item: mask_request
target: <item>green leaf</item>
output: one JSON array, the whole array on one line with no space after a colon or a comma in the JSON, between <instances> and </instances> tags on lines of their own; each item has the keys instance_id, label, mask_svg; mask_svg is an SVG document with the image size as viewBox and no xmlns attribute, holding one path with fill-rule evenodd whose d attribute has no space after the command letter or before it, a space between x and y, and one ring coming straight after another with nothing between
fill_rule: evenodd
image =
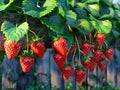
<instances>
[{"instance_id":1,"label":"green leaf","mask_svg":"<svg viewBox=\"0 0 120 90\"><path fill-rule=\"evenodd\" d=\"M73 25L77 19L77 14L71 10L67 11L66 14L67 24L71 25L72 27Z\"/></svg>"},{"instance_id":2,"label":"green leaf","mask_svg":"<svg viewBox=\"0 0 120 90\"><path fill-rule=\"evenodd\" d=\"M9 8L10 4L15 0L8 0L10 1L6 4L5 5L5 0L0 0L0 11L5 10L8 6Z\"/></svg>"},{"instance_id":3,"label":"green leaf","mask_svg":"<svg viewBox=\"0 0 120 90\"><path fill-rule=\"evenodd\" d=\"M98 0L82 0L83 2L88 3L98 3L100 1Z\"/></svg>"},{"instance_id":4,"label":"green leaf","mask_svg":"<svg viewBox=\"0 0 120 90\"><path fill-rule=\"evenodd\" d=\"M115 9L119 9L120 11L120 5L119 4L115 4L113 5Z\"/></svg>"},{"instance_id":5,"label":"green leaf","mask_svg":"<svg viewBox=\"0 0 120 90\"><path fill-rule=\"evenodd\" d=\"M41 24L44 24L49 28L55 32L58 33L63 34L65 28L64 25L65 27L63 19L61 17L57 16L51 16L48 18L41 18L41 20L39 20L43 23Z\"/></svg>"},{"instance_id":6,"label":"green leaf","mask_svg":"<svg viewBox=\"0 0 120 90\"><path fill-rule=\"evenodd\" d=\"M113 0L103 0L106 5L111 6L112 6L113 2Z\"/></svg>"},{"instance_id":7,"label":"green leaf","mask_svg":"<svg viewBox=\"0 0 120 90\"><path fill-rule=\"evenodd\" d=\"M78 5L74 8L75 10L78 14L79 17L82 18L86 18L87 17L87 13L84 8L83 8Z\"/></svg>"},{"instance_id":8,"label":"green leaf","mask_svg":"<svg viewBox=\"0 0 120 90\"><path fill-rule=\"evenodd\" d=\"M81 32L84 34L86 34L93 30L94 28L91 22L85 19L79 19L81 20L77 20L76 23L76 28Z\"/></svg>"},{"instance_id":9,"label":"green leaf","mask_svg":"<svg viewBox=\"0 0 120 90\"><path fill-rule=\"evenodd\" d=\"M46 0L44 4L43 5L43 6L38 7L37 4L38 3L33 0L24 0L23 3L23 7L24 13L33 17L38 18L42 17L48 14L54 10L54 9L57 5L57 4L56 0Z\"/></svg>"},{"instance_id":10,"label":"green leaf","mask_svg":"<svg viewBox=\"0 0 120 90\"><path fill-rule=\"evenodd\" d=\"M29 23L25 22L21 24L17 27L13 24L10 22L6 21L5 20L2 24L1 28L3 32L4 33L6 38L13 41L17 41L24 37L27 33L29 28L28 24Z\"/></svg>"},{"instance_id":11,"label":"green leaf","mask_svg":"<svg viewBox=\"0 0 120 90\"><path fill-rule=\"evenodd\" d=\"M64 11L62 6L60 6L58 7L59 11L59 14L63 16L64 18L65 16L65 11Z\"/></svg>"},{"instance_id":12,"label":"green leaf","mask_svg":"<svg viewBox=\"0 0 120 90\"><path fill-rule=\"evenodd\" d=\"M67 39L68 47L69 49L72 44L74 40L74 36L66 29L62 35L64 37Z\"/></svg>"},{"instance_id":13,"label":"green leaf","mask_svg":"<svg viewBox=\"0 0 120 90\"><path fill-rule=\"evenodd\" d=\"M73 8L75 4L75 0L67 0L69 4L70 4Z\"/></svg>"},{"instance_id":14,"label":"green leaf","mask_svg":"<svg viewBox=\"0 0 120 90\"><path fill-rule=\"evenodd\" d=\"M116 19L120 19L120 10L117 10L116 8L115 13L115 17Z\"/></svg>"},{"instance_id":15,"label":"green leaf","mask_svg":"<svg viewBox=\"0 0 120 90\"><path fill-rule=\"evenodd\" d=\"M100 21L96 20L93 24L94 26L98 31L98 32L107 34L111 32L112 26L112 25L111 21L107 20Z\"/></svg>"},{"instance_id":16,"label":"green leaf","mask_svg":"<svg viewBox=\"0 0 120 90\"><path fill-rule=\"evenodd\" d=\"M86 4L86 7L85 7L89 12L90 13L94 16L98 17L99 15L99 13L100 9L99 4Z\"/></svg>"},{"instance_id":17,"label":"green leaf","mask_svg":"<svg viewBox=\"0 0 120 90\"><path fill-rule=\"evenodd\" d=\"M101 12L100 19L107 18L113 18L114 16L114 12L113 8L111 8L103 7L102 9L101 7Z\"/></svg>"}]
</instances>

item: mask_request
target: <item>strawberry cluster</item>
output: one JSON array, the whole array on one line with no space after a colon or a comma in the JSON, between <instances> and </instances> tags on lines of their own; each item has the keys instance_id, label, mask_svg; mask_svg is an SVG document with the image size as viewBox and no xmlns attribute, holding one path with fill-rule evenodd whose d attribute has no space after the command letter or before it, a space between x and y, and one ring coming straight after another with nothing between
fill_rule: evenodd
<instances>
[{"instance_id":1,"label":"strawberry cluster","mask_svg":"<svg viewBox=\"0 0 120 90\"><path fill-rule=\"evenodd\" d=\"M105 34L97 33L93 39L92 42L86 41L82 42L77 48L77 44L75 44L71 45L70 49L68 51L67 42L65 38L60 38L56 40L53 41L52 47L54 48L55 52L53 56L54 59L56 63L60 69L63 75L64 79L65 80L69 79L70 75L71 77L71 75L73 71L77 82L79 82L79 83L83 80L86 75L86 69L89 69L92 73L97 65L101 71L104 71L107 65L107 61L110 61L112 58L114 54L114 49L112 48L106 48L104 49L102 48L105 42L106 36ZM78 60L79 66L85 67L83 68L79 68L69 65L66 66L65 64L67 61L66 59L68 54L72 54L75 50L76 48L77 50L80 46L80 49L83 55L82 56L80 59L80 63ZM91 39L92 35L87 35L88 39Z\"/></svg>"},{"instance_id":2,"label":"strawberry cluster","mask_svg":"<svg viewBox=\"0 0 120 90\"><path fill-rule=\"evenodd\" d=\"M84 57L89 57L87 58L82 60L81 63L83 66L91 71L94 71L95 68L98 64L99 69L102 71L104 71L107 65L107 61L110 61L112 58L114 54L114 49L112 48L108 48L104 50L105 49L102 49L103 44L105 43L106 35L103 33L97 33L93 41L95 42L91 42L94 44L92 44L89 42L84 42L81 44L81 48L84 53ZM91 35L87 35L89 36L89 39L91 39ZM90 52L92 52L92 56L89 55Z\"/></svg>"},{"instance_id":3,"label":"strawberry cluster","mask_svg":"<svg viewBox=\"0 0 120 90\"><path fill-rule=\"evenodd\" d=\"M18 56L19 53L22 47L22 42L18 41L16 41L6 40L4 43L4 48L7 56L9 60L11 60L15 58L17 56ZM35 59L32 53L27 50L24 50L24 54L23 52L21 56L20 54L20 64L23 71L23 72L27 72L31 69L34 64ZM30 45L32 52L33 52L40 58L42 58L44 55L45 47L45 43L39 40L35 40L37 41L32 41Z\"/></svg>"},{"instance_id":4,"label":"strawberry cluster","mask_svg":"<svg viewBox=\"0 0 120 90\"><path fill-rule=\"evenodd\" d=\"M76 78L76 81L79 82L81 82L85 76L86 75L86 71L84 70L78 69L80 68L75 68L75 71L73 67L74 66L69 65L71 64L65 65L66 61L67 62L66 58L67 60L67 55L70 54L72 54L76 48L77 46L75 44L71 45L70 51L69 49L68 51L68 46L67 42L65 38L58 38L58 39L53 41L52 47L54 48L55 52L53 56L54 59L56 63L60 69L62 73L64 80L68 80L70 77L73 71Z\"/></svg>"}]
</instances>

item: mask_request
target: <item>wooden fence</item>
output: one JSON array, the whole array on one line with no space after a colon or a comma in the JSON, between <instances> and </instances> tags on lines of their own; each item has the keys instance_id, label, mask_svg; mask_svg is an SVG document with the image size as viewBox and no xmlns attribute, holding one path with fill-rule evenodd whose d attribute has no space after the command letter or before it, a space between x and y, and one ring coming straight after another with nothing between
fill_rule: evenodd
<instances>
[{"instance_id":1,"label":"wooden fence","mask_svg":"<svg viewBox=\"0 0 120 90\"><path fill-rule=\"evenodd\" d=\"M75 78L73 73L69 80L65 81L63 79L61 72L56 64L53 59L53 49L47 49L43 58L41 59L38 58L34 67L27 73L23 73L20 67L19 61L14 59L15 60L8 60L6 56L4 57L3 64L2 82L2 90L6 90L7 88L11 88L14 90L55 90L51 88L54 87L60 88L56 90L65 90L65 88L68 82L71 82L73 86L73 88L68 90L80 90L79 85L81 84L76 83ZM96 85L103 86L105 82L112 82L113 86L116 87L116 86L119 87L120 85L120 53L116 48L115 51L116 59L112 59L110 63L107 67L107 69L103 72L101 72L97 67L94 72L92 72L88 71L87 76L84 80L84 83L80 83L83 85L87 87L88 90L90 85L91 86ZM43 88L44 87L40 86L41 85L42 85L43 82L45 84L45 88L44 89L40 89ZM39 85L40 87L42 87L38 89L37 89L36 85ZM31 86L34 85L33 87Z\"/></svg>"}]
</instances>

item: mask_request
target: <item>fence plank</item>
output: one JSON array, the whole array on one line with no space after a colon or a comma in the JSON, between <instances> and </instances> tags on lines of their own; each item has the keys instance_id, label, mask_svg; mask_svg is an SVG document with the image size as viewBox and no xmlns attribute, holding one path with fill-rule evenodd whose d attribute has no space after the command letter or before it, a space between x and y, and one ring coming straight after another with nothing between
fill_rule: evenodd
<instances>
[{"instance_id":1,"label":"fence plank","mask_svg":"<svg viewBox=\"0 0 120 90\"><path fill-rule=\"evenodd\" d=\"M16 89L17 88L16 83L13 82L19 78L17 67L18 66L18 62L14 59L10 61L11 60L7 60L9 59L5 56L4 55L3 65L3 69L2 72L3 70L2 77L2 90L6 90L9 86L9 88L13 88Z\"/></svg>"}]
</instances>

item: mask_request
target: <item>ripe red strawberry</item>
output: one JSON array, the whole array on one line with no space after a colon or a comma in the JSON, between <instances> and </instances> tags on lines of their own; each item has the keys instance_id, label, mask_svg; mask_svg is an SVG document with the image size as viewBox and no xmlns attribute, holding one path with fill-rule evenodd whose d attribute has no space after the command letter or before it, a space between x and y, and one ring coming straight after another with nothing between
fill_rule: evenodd
<instances>
[{"instance_id":1,"label":"ripe red strawberry","mask_svg":"<svg viewBox=\"0 0 120 90\"><path fill-rule=\"evenodd\" d=\"M114 49L110 48L106 50L104 54L105 54L106 58L109 60L111 60L114 54Z\"/></svg>"},{"instance_id":2,"label":"ripe red strawberry","mask_svg":"<svg viewBox=\"0 0 120 90\"><path fill-rule=\"evenodd\" d=\"M40 58L42 58L44 55L45 47L45 43L41 41L36 41L34 42L33 42L30 44L31 48L36 55Z\"/></svg>"},{"instance_id":3,"label":"ripe red strawberry","mask_svg":"<svg viewBox=\"0 0 120 90\"><path fill-rule=\"evenodd\" d=\"M53 41L52 47L59 53L62 55L66 55L67 53L67 51L68 47L67 42L65 38L60 38L58 39Z\"/></svg>"},{"instance_id":4,"label":"ripe red strawberry","mask_svg":"<svg viewBox=\"0 0 120 90\"><path fill-rule=\"evenodd\" d=\"M84 67L89 68L91 64L91 63L90 59L91 61L90 57L88 60L82 61L81 62L81 63Z\"/></svg>"},{"instance_id":5,"label":"ripe red strawberry","mask_svg":"<svg viewBox=\"0 0 120 90\"><path fill-rule=\"evenodd\" d=\"M96 62L94 60L90 60L91 64L90 63L89 69L92 73L93 72L96 66Z\"/></svg>"},{"instance_id":6,"label":"ripe red strawberry","mask_svg":"<svg viewBox=\"0 0 120 90\"><path fill-rule=\"evenodd\" d=\"M72 66L67 66L63 68L62 71L63 76L64 80L68 80L71 75L73 70Z\"/></svg>"},{"instance_id":7,"label":"ripe red strawberry","mask_svg":"<svg viewBox=\"0 0 120 90\"><path fill-rule=\"evenodd\" d=\"M69 54L72 54L77 47L76 44L72 44L74 45L71 45L69 52Z\"/></svg>"},{"instance_id":8,"label":"ripe red strawberry","mask_svg":"<svg viewBox=\"0 0 120 90\"><path fill-rule=\"evenodd\" d=\"M84 78L86 74L86 71L85 70L75 69L75 73L74 71L75 77L77 82L80 83Z\"/></svg>"},{"instance_id":9,"label":"ripe red strawberry","mask_svg":"<svg viewBox=\"0 0 120 90\"><path fill-rule=\"evenodd\" d=\"M103 57L104 57L104 55L102 51L98 49L96 50L94 50L93 55L93 59L96 63L97 62Z\"/></svg>"},{"instance_id":10,"label":"ripe red strawberry","mask_svg":"<svg viewBox=\"0 0 120 90\"><path fill-rule=\"evenodd\" d=\"M104 60L98 62L98 66L101 71L104 71L107 65L106 61Z\"/></svg>"},{"instance_id":11,"label":"ripe red strawberry","mask_svg":"<svg viewBox=\"0 0 120 90\"><path fill-rule=\"evenodd\" d=\"M104 33L100 34L102 33L97 33L96 35L95 42L100 46L102 46L106 38L106 35Z\"/></svg>"},{"instance_id":12,"label":"ripe red strawberry","mask_svg":"<svg viewBox=\"0 0 120 90\"><path fill-rule=\"evenodd\" d=\"M90 50L92 50L94 47L95 46L87 42L83 42L81 46L81 48L85 55L88 55Z\"/></svg>"},{"instance_id":13,"label":"ripe red strawberry","mask_svg":"<svg viewBox=\"0 0 120 90\"><path fill-rule=\"evenodd\" d=\"M4 48L7 56L9 60L10 60L17 56L22 46L22 43L17 41L13 41L7 40L4 42Z\"/></svg>"},{"instance_id":14,"label":"ripe red strawberry","mask_svg":"<svg viewBox=\"0 0 120 90\"><path fill-rule=\"evenodd\" d=\"M53 56L54 59L59 68L62 70L63 67L64 69L64 65L66 60L66 56L64 56L58 53L55 53Z\"/></svg>"},{"instance_id":15,"label":"ripe red strawberry","mask_svg":"<svg viewBox=\"0 0 120 90\"><path fill-rule=\"evenodd\" d=\"M21 56L20 59L20 64L22 68L23 72L28 72L34 64L34 58L30 56Z\"/></svg>"}]
</instances>

